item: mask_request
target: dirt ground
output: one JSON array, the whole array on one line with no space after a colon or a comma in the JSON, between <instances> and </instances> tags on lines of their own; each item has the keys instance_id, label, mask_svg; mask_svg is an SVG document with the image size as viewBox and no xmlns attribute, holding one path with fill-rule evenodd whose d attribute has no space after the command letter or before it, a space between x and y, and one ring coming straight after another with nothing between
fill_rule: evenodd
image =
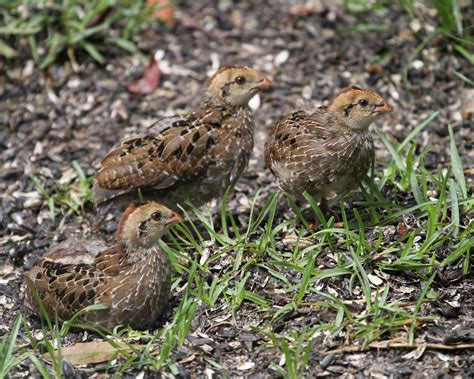
<instances>
[{"instance_id":1,"label":"dirt ground","mask_svg":"<svg viewBox=\"0 0 474 379\"><path fill-rule=\"evenodd\" d=\"M143 65L137 56L128 56L111 49L106 66L98 66L89 57L78 55L79 71L74 73L67 61L53 65L47 72L42 72L27 60L9 64L0 60L0 197L0 336L9 331L21 308L23 275L49 246L70 236L87 237L94 232L108 240L116 225L112 219L94 231L95 212L89 203L83 216L73 215L59 228L60 217L50 220L48 206L35 187L30 175L37 177L48 191L70 182L75 175L70 163L76 160L87 175L93 175L106 152L125 136L143 128L159 117L189 110L196 101L195 96L208 74L224 63L249 65L269 75L275 83L273 90L262 94L260 107L256 111L256 144L250 166L231 195L230 204L237 207L245 199L252 198L260 187L268 194L277 190L269 171L263 169L263 142L270 127L284 113L295 108L319 106L339 89L348 85L356 85L377 89L397 110L377 124L389 139L401 141L418 123L436 110L441 115L420 134L421 147L432 147L426 158L426 169L446 168L450 166L448 124L452 123L464 168L474 168L474 137L472 121L462 120L460 111L463 82L451 74L455 70L471 78L473 72L467 61L454 54L443 39L434 39L408 68L409 90L402 85L403 66L418 43L410 32L413 28L410 18L397 5L361 18L366 23L382 25L382 30L357 32L346 30L357 26L357 20L330 2L315 2L314 11L304 15L291 16L295 1L270 1L248 2L214 1L188 2L179 5L181 15L194 20L196 25L180 22L173 26L158 25L137 37L138 47L147 56L160 50L161 85L152 94L144 97L130 96L125 87L142 73ZM309 363L310 373L329 377L474 377L473 350L441 351L427 349L421 356L407 356L408 349L375 349L358 352L327 354L330 350L341 346L341 341L325 342L318 336ZM195 357L180 365L180 377L204 377L214 370L206 360L207 356L225 366L229 375L257 378L276 375L269 363L279 363L280 355L261 347L262 336L254 333L250 327L255 317L254 304L243 304L233 328L209 327L209 310L203 305L196 313L194 327L204 329L206 337L193 337L189 344L178 349L173 357ZM460 267L452 267L436 285L443 299L430 307L440 320L418 333L427 341L444 341L449 338L472 343L474 339L474 287L472 277L464 278ZM14 371L17 376L39 375L32 364L26 362ZM407 274L394 277L395 286L411 286L416 278ZM298 314L287 325L311 324L312 314ZM377 159L390 160L390 154L377 138ZM242 364L251 358L256 366L242 371ZM92 371L76 369L73 375L87 377ZM416 301L420 286L408 297ZM81 339L84 335L72 335L70 341ZM330 282L326 286L338 286L338 281ZM129 378L140 372L130 371Z\"/></svg>"}]
</instances>

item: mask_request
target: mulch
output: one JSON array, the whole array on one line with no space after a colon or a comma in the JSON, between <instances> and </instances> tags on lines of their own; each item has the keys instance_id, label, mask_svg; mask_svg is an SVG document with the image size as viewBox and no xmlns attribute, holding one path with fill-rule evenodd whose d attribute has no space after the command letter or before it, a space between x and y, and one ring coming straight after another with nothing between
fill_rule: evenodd
<instances>
[{"instance_id":1,"label":"mulch","mask_svg":"<svg viewBox=\"0 0 474 379\"><path fill-rule=\"evenodd\" d=\"M274 90L262 94L255 115L257 127L254 153L249 168L230 196L229 208L245 210L259 188L264 199L277 190L273 178L263 166L262 151L266 134L277 119L290 109L320 106L340 88L353 84L375 89L397 108L395 113L376 124L389 139L400 141L417 125L437 109L441 113L419 136L419 151L427 147L426 169L450 168L448 124L453 126L460 155L465 168L474 168L472 121L463 119L460 112L463 83L452 74L457 71L467 76L473 70L442 38L434 39L408 67L409 90L403 86L402 70L418 41L414 36L412 20L396 5L358 18L366 24L377 24L381 30L360 32L351 31L357 24L357 19L332 2L316 1L314 7L303 13L296 8L297 1L236 2L221 1L189 2L179 4L179 11L189 22L173 25L155 25L135 38L142 54L150 56L160 49L161 84L149 96L133 96L127 92L127 86L142 75L144 65L138 56L127 56L111 47L106 65L99 66L86 56L78 53L79 66L75 73L67 61L59 61L46 71L39 70L28 57L12 62L0 61L0 194L0 336L9 331L21 309L23 275L50 246L71 236L87 237L94 233L108 240L115 229L115 220L111 218L97 228L95 210L88 204L83 215L73 214L59 227L60 215L52 222L46 202L34 185L31 176L36 177L49 193L72 183L76 175L70 163L76 160L86 175L93 175L106 152L124 137L141 130L159 117L189 110L197 102L196 95L207 76L221 64L247 64L271 76L275 84ZM211 359L223 365L231 376L265 377L275 375L270 363L279 364L282 354L265 347L264 336L253 331L259 323L254 304L244 303L235 318L210 327L217 314L203 305L199 306L188 342L173 353L182 377L204 376L219 371L208 363ZM310 372L324 376L356 375L384 377L393 373L399 376L430 376L457 377L474 375L471 350L451 351L427 348L420 356L407 354L410 350L381 348L359 351L327 353L341 346L341 338L328 339L323 332L314 338L314 349L309 361ZM436 323L418 330L419 343L445 343L449 337L465 343L473 342L473 282L463 278L459 267L452 267L436 285L443 297L427 307L440 318ZM333 319L334 311L322 309L320 313L286 315L281 328L298 328ZM415 288L400 293L400 298L417 300L421 287L415 275L397 275L390 283L397 289ZM330 279L324 286L337 292L346 287L344 279ZM390 161L390 154L377 138L377 159ZM26 362L16 369L18 375L33 375L35 368ZM255 277L248 284L256 289L263 274L255 268ZM69 333L66 343L82 340L84 333ZM85 375L91 371L71 368L75 375ZM429 19L421 23L421 31L430 29ZM286 210L280 207L277 218L284 219Z\"/></svg>"}]
</instances>

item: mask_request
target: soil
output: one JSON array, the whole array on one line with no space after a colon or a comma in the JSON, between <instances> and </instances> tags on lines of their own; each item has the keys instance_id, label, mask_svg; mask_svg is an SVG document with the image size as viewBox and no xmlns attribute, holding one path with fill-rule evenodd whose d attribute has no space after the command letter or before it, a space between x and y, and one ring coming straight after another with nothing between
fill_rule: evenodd
<instances>
[{"instance_id":1,"label":"soil","mask_svg":"<svg viewBox=\"0 0 474 379\"><path fill-rule=\"evenodd\" d=\"M396 112L376 124L389 139L401 141L420 122L436 110L441 114L419 135L420 149L430 147L425 166L430 170L450 168L448 124L453 126L460 156L467 173L474 165L474 137L472 120L461 118L461 105L464 82L453 75L454 70L472 78L472 65L454 52L445 39L435 37L408 68L409 90L402 83L403 68L419 41L414 34L431 30L433 22L429 18L415 25L401 8L394 6L356 18L331 2L315 1L313 8L295 8L296 1L269 1L249 2L213 1L200 2L184 1L178 8L182 20L175 25L154 25L135 38L142 54L149 56L158 51L162 79L158 88L148 96L131 96L126 87L141 75L146 61L111 48L106 66L99 66L87 56L78 54L78 67L75 72L67 60L57 62L46 71L39 70L23 51L25 59L12 62L0 61L0 189L2 201L0 211L0 335L8 332L21 309L24 288L23 275L50 246L71 236L87 237L93 234L109 240L116 221L110 218L97 228L95 211L89 203L82 214L73 214L60 226L61 217L51 220L48 206L30 177L36 177L49 193L72 182L76 175L70 163L76 161L88 176L95 173L103 156L124 137L142 129L158 118L189 110L196 102L196 95L207 76L221 64L246 64L268 74L275 83L273 90L262 94L255 116L257 127L254 154L249 167L230 196L230 205L238 209L262 189L264 198L277 190L272 176L263 166L262 154L265 137L274 122L291 109L320 106L341 87L356 85L375 89L396 107ZM201 377L220 372L207 361L211 359L224 366L229 375L257 378L277 375L271 364L279 365L281 352L265 348L262 335L255 333L252 326L259 326L254 303L244 303L234 320L215 324L219 313L202 305L197 311L191 335L185 345L173 352L182 377ZM311 374L332 377L474 377L473 350L442 351L428 348L418 356L405 349L370 349L363 351L327 354L343 345L341 338L329 341L322 332L315 340L309 364ZM451 267L435 285L443 299L431 304L427 312L435 313L440 319L417 332L417 342L446 342L449 338L466 343L474 342L473 279L463 277L461 267ZM282 328L297 328L335 317L329 310L320 313L288 314L282 321ZM414 288L403 298L417 300L422 286L415 275L400 274L391 279L395 288ZM32 364L26 362L14 370L14 376L39 375ZM377 159L386 162L391 157L382 142L377 138ZM347 287L342 279L325 282L324 286L337 292ZM381 30L359 32L351 30L360 23L379 25ZM75 369L70 367L71 376L87 376L101 367ZM263 274L256 267L250 285L256 287ZM67 342L82 340L83 333L69 333ZM126 374L132 377L141 373L137 368ZM279 218L283 219L285 210L280 208ZM145 376L156 375L146 370Z\"/></svg>"}]
</instances>

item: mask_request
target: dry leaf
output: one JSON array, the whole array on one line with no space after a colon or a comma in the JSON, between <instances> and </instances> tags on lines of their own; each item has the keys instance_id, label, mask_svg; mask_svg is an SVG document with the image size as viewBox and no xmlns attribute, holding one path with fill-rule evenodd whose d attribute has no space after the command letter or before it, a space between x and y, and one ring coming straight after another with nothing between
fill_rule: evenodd
<instances>
[{"instance_id":1,"label":"dry leaf","mask_svg":"<svg viewBox=\"0 0 474 379\"><path fill-rule=\"evenodd\" d=\"M372 274L368 274L367 276L369 280L373 285L378 286L382 285L383 284L383 280L377 276Z\"/></svg>"},{"instance_id":2,"label":"dry leaf","mask_svg":"<svg viewBox=\"0 0 474 379\"><path fill-rule=\"evenodd\" d=\"M152 93L157 87L160 81L161 74L159 69L158 64L154 57L152 56L146 69L143 75L140 79L133 82L128 86L128 91L133 94L146 95Z\"/></svg>"},{"instance_id":3,"label":"dry leaf","mask_svg":"<svg viewBox=\"0 0 474 379\"><path fill-rule=\"evenodd\" d=\"M131 349L124 343L117 343L118 347L116 348L106 341L102 341L98 342L90 342L78 343L74 345L62 348L61 351L62 357L65 358L74 365L84 365L109 361L110 360L118 355L118 348L122 350L131 351ZM51 362L52 361L49 353L43 354L43 358ZM57 352L54 353L57 359Z\"/></svg>"},{"instance_id":4,"label":"dry leaf","mask_svg":"<svg viewBox=\"0 0 474 379\"><path fill-rule=\"evenodd\" d=\"M407 360L409 359L413 359L418 360L424 353L426 349L427 345L426 344L422 344L415 349L403 355L402 354L402 358Z\"/></svg>"},{"instance_id":5,"label":"dry leaf","mask_svg":"<svg viewBox=\"0 0 474 379\"><path fill-rule=\"evenodd\" d=\"M298 246L300 250L306 249L308 247L314 244L313 243L312 241L306 240L302 238L298 238L296 235L292 234L288 234L283 238L282 243L290 249L294 249L297 245Z\"/></svg>"}]
</instances>

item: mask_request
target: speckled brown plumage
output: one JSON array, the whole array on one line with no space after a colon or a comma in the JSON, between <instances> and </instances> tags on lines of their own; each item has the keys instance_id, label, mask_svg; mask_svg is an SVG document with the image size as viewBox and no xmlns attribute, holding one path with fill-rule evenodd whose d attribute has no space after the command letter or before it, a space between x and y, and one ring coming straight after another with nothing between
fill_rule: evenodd
<instances>
[{"instance_id":1,"label":"speckled brown plumage","mask_svg":"<svg viewBox=\"0 0 474 379\"><path fill-rule=\"evenodd\" d=\"M128 325L139 329L149 327L157 321L168 300L170 291L171 269L168 254L156 245L156 240L161 237L172 224L181 221L181 216L167 208L156 203L146 203L141 205L130 205L122 215L117 232L117 244L105 249L103 244L89 241L69 241L46 254L27 275L27 295L25 299L26 308L38 314L38 304L32 292L34 288L40 297L48 313L52 318L56 312L60 319L65 320L85 307L94 304L104 304L107 309L83 313L80 320L94 322L110 328L120 325Z\"/></svg>"},{"instance_id":2,"label":"speckled brown plumage","mask_svg":"<svg viewBox=\"0 0 474 379\"><path fill-rule=\"evenodd\" d=\"M265 158L266 164L276 177L282 190L295 197L302 199L304 190L316 198L321 198L324 205L325 199L332 191L340 194L354 189L366 174L374 158L373 140L368 130L370 124L382 114L394 109L374 92L356 87L350 87L342 90L330 101L327 107L321 107L314 112L296 111L280 119L274 127L265 144Z\"/></svg>"},{"instance_id":3,"label":"speckled brown plumage","mask_svg":"<svg viewBox=\"0 0 474 379\"><path fill-rule=\"evenodd\" d=\"M188 198L198 206L222 194L229 185L233 185L246 167L253 147L253 137L254 121L248 102L258 91L271 85L270 81L253 70L243 66L224 66L208 82L201 107L187 114L163 119L150 127L143 135L126 140L119 146L113 149L101 162L102 168L97 172L94 188L94 198L97 206L111 199L118 200L124 197L136 197L139 188L145 198L154 199L172 207Z\"/></svg>"}]
</instances>

